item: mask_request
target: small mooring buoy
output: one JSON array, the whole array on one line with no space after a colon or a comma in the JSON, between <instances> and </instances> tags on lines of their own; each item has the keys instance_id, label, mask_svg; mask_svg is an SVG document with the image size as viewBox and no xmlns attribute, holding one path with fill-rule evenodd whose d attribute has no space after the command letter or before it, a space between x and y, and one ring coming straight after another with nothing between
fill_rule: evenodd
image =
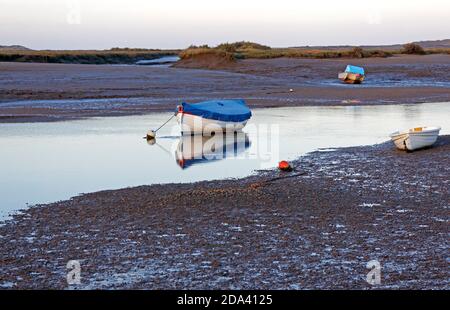
<instances>
[{"instance_id":1,"label":"small mooring buoy","mask_svg":"<svg viewBox=\"0 0 450 310\"><path fill-rule=\"evenodd\" d=\"M156 143L156 139L154 138L147 138L147 144L150 145L154 145Z\"/></svg>"},{"instance_id":2,"label":"small mooring buoy","mask_svg":"<svg viewBox=\"0 0 450 310\"><path fill-rule=\"evenodd\" d=\"M149 130L147 133L147 137L146 135L147 140L150 140L155 139L156 135L156 132L152 130Z\"/></svg>"},{"instance_id":3,"label":"small mooring buoy","mask_svg":"<svg viewBox=\"0 0 450 310\"><path fill-rule=\"evenodd\" d=\"M164 123L158 128L154 130L150 130L147 132L146 139L149 140L154 139L156 138L156 134L158 130L159 130L164 126L173 118L177 115L176 113L173 115Z\"/></svg>"},{"instance_id":4,"label":"small mooring buoy","mask_svg":"<svg viewBox=\"0 0 450 310\"><path fill-rule=\"evenodd\" d=\"M282 160L284 161L280 161L278 165L278 168L283 171L289 172L293 170L292 166L289 163L289 162Z\"/></svg>"}]
</instances>

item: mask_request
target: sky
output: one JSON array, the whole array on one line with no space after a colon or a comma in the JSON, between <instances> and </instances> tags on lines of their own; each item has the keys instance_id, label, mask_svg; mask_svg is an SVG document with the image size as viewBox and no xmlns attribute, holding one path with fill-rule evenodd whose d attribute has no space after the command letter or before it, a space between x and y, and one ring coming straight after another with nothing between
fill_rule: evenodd
<instances>
[{"instance_id":1,"label":"sky","mask_svg":"<svg viewBox=\"0 0 450 310\"><path fill-rule=\"evenodd\" d=\"M108 49L112 47L171 48L184 48L192 44L199 45L206 44L213 46L223 42L252 41L276 47L326 45L373 45L403 43L421 40L450 39L450 0L366 0L360 1L312 0L305 1L293 0L228 0L224 1L208 0L22 0L0 0L0 45L10 45L17 44L36 49Z\"/></svg>"}]
</instances>

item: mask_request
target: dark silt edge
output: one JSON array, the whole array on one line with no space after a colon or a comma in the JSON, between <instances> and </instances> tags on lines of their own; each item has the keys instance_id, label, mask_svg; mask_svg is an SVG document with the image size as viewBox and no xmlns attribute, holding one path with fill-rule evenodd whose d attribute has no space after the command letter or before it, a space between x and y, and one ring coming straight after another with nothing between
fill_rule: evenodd
<instances>
[{"instance_id":1,"label":"dark silt edge","mask_svg":"<svg viewBox=\"0 0 450 310\"><path fill-rule=\"evenodd\" d=\"M450 201L450 136L441 136L434 147L410 153L395 150L391 142L370 146L343 148L325 152L312 152L294 161L295 171L286 174L275 170L262 171L248 178L194 183L144 186L81 195L66 201L32 207L17 215L0 228L0 288L71 288L66 283L67 261L78 259L81 265L81 284L72 288L219 289L301 289L306 288L329 289L333 288L364 289L373 288L366 282L367 262L377 259L381 265L381 288L436 289L449 289L448 250L448 228Z\"/></svg>"}]
</instances>

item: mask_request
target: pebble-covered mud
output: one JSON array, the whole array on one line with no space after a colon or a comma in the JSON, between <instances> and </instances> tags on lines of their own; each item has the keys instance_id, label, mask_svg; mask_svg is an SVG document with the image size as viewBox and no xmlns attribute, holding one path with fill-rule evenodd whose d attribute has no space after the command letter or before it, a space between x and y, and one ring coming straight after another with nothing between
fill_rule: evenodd
<instances>
[{"instance_id":1,"label":"pebble-covered mud","mask_svg":"<svg viewBox=\"0 0 450 310\"><path fill-rule=\"evenodd\" d=\"M118 288L165 289L329 289L340 288L358 289L381 288L424 289L450 289L449 278L450 136L443 136L433 148L410 153L395 150L390 142L374 146L348 148L314 152L298 159L293 172L262 171L257 175L242 179L187 184L146 186L88 194L66 201L31 208L0 227L0 288L114 289ZM372 286L366 282L367 262L377 259L381 265L381 285ZM81 267L81 284L68 286L66 279L68 260L79 260Z\"/></svg>"}]
</instances>

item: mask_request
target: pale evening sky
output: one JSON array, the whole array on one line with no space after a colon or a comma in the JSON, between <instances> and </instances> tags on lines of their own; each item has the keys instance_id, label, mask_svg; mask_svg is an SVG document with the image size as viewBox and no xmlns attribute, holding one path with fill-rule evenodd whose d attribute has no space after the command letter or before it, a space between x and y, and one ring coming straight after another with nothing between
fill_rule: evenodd
<instances>
[{"instance_id":1,"label":"pale evening sky","mask_svg":"<svg viewBox=\"0 0 450 310\"><path fill-rule=\"evenodd\" d=\"M215 45L219 43L246 40L253 41L277 47L308 45L341 45L348 44L357 45L402 43L419 40L450 38L450 0L431 0L421 1L415 0L339 1L325 0L315 1L277 0L229 0L225 1L203 0L10 0L0 0L0 45L20 44L35 49L105 49L113 47L178 48L184 48L191 44L204 44Z\"/></svg>"}]
</instances>

